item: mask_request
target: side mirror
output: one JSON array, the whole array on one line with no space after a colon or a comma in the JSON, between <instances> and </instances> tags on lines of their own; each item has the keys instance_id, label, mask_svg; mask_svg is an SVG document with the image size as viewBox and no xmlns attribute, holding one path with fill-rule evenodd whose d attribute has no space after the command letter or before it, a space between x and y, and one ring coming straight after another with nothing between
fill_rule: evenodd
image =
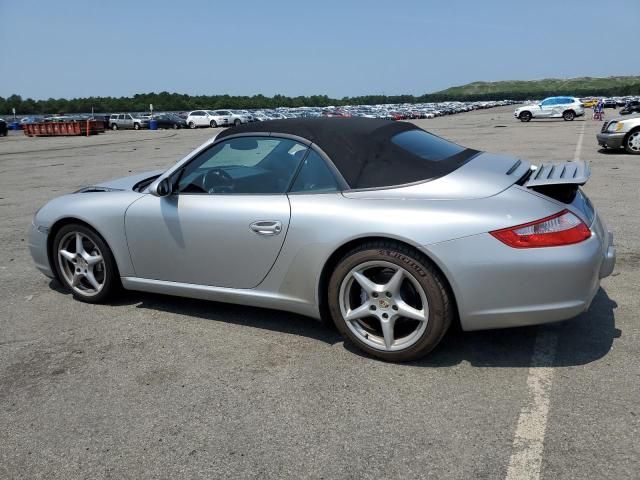
<instances>
[{"instance_id":1,"label":"side mirror","mask_svg":"<svg viewBox=\"0 0 640 480\"><path fill-rule=\"evenodd\" d=\"M154 181L149 187L149 193L157 197L164 197L170 195L172 192L172 185L169 178L166 178L160 181Z\"/></svg>"}]
</instances>

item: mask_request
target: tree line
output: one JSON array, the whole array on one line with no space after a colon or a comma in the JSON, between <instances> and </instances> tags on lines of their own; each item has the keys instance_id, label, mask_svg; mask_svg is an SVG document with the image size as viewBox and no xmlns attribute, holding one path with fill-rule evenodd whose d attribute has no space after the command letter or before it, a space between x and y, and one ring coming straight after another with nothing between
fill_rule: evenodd
<instances>
[{"instance_id":1,"label":"tree line","mask_svg":"<svg viewBox=\"0 0 640 480\"><path fill-rule=\"evenodd\" d=\"M30 98L23 99L20 95L15 94L6 98L0 97L0 114L10 115L14 107L18 115L40 114L87 113L93 111L97 113L126 112L142 112L148 110L149 104L153 104L156 111L186 111L203 108L212 109L260 109L282 107L313 107L409 103L423 103L449 101L474 101L538 99L555 95L594 96L611 96L640 95L640 88L636 85L621 86L615 85L593 91L592 87L549 90L533 89L529 91L506 91L480 92L469 94L455 94L443 92L420 95L366 95L337 99L322 95L301 96L291 97L278 94L270 97L259 94L250 96L210 95L190 95L166 92L137 94L130 97L88 97L84 98L35 100Z\"/></svg>"}]
</instances>

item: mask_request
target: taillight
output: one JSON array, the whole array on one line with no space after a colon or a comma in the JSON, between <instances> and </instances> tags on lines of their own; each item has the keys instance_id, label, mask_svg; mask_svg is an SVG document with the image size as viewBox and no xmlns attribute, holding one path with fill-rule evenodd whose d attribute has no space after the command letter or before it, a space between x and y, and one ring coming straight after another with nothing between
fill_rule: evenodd
<instances>
[{"instance_id":1,"label":"taillight","mask_svg":"<svg viewBox=\"0 0 640 480\"><path fill-rule=\"evenodd\" d=\"M549 247L575 244L590 238L591 232L587 225L567 209L557 214L529 223L490 232L491 235L512 248L528 248Z\"/></svg>"}]
</instances>

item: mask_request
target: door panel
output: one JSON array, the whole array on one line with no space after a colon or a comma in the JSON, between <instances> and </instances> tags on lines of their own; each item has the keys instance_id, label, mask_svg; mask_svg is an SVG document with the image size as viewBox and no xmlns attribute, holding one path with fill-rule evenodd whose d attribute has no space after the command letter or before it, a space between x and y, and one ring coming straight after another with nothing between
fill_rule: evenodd
<instances>
[{"instance_id":1,"label":"door panel","mask_svg":"<svg viewBox=\"0 0 640 480\"><path fill-rule=\"evenodd\" d=\"M290 207L287 195L227 195L181 194L162 198L146 195L136 202L127 210L125 221L127 241L137 277L231 288L253 288L263 280L276 260L287 232L290 216ZM267 225L282 225L265 234L250 226L260 221Z\"/></svg>"}]
</instances>

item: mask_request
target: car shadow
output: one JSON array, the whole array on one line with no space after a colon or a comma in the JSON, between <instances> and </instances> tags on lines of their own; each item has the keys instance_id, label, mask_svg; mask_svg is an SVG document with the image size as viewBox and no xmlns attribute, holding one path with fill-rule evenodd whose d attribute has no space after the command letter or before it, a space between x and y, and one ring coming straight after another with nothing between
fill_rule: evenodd
<instances>
[{"instance_id":1,"label":"car shadow","mask_svg":"<svg viewBox=\"0 0 640 480\"><path fill-rule=\"evenodd\" d=\"M599 148L598 153L606 155L628 155L624 148Z\"/></svg>"},{"instance_id":2,"label":"car shadow","mask_svg":"<svg viewBox=\"0 0 640 480\"><path fill-rule=\"evenodd\" d=\"M484 331L464 332L459 328L451 328L435 351L423 359L405 364L418 367L447 367L454 366L464 361L476 367L529 367L536 337L540 331L545 331L557 336L557 348L554 358L545 365L539 366L560 367L584 365L598 360L603 357L611 350L614 339L621 337L621 331L616 327L614 310L617 306L616 302L610 299L605 291L600 288L588 311L571 320L536 326Z\"/></svg>"},{"instance_id":3,"label":"car shadow","mask_svg":"<svg viewBox=\"0 0 640 480\"><path fill-rule=\"evenodd\" d=\"M464 332L457 326L452 327L435 350L423 359L398 365L406 367L419 367L436 368L456 366L463 362L479 367L529 367L535 340L539 331L545 330L557 336L557 348L555 356L548 366L558 367L584 365L598 360L606 355L612 347L614 339L620 337L621 332L615 325L615 314L616 302L610 299L606 292L600 288L588 311L571 320L538 326L470 332ZM133 291L125 291L109 304L114 307L134 305L138 308L190 316L208 320L308 337L332 345L342 343L349 352L362 357L371 357L344 340L331 322L320 321L288 312L231 304ZM63 291L58 281L51 281L50 286L57 291Z\"/></svg>"}]
</instances>

